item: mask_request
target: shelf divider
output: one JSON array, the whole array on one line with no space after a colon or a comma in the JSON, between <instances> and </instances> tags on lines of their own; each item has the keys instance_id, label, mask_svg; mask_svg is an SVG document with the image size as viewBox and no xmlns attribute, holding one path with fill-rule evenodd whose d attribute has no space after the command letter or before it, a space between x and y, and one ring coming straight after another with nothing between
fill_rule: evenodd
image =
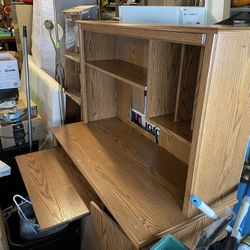
<instances>
[{"instance_id":1,"label":"shelf divider","mask_svg":"<svg viewBox=\"0 0 250 250\"><path fill-rule=\"evenodd\" d=\"M117 79L127 83L137 88L145 90L147 89L147 69L124 61L116 59L110 59L108 60L103 60L89 61L85 63L87 66L98 71L113 77Z\"/></svg>"}]
</instances>

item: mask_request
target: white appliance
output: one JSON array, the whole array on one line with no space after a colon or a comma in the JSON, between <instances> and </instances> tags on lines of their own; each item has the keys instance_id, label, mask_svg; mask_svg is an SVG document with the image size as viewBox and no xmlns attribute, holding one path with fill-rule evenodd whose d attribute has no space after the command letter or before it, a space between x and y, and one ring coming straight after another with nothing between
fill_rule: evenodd
<instances>
[{"instance_id":1,"label":"white appliance","mask_svg":"<svg viewBox=\"0 0 250 250\"><path fill-rule=\"evenodd\" d=\"M144 23L167 24L206 24L206 9L203 7L196 7L166 6L120 6L119 10L120 12L120 18L121 22L126 23L137 23L139 24Z\"/></svg>"}]
</instances>

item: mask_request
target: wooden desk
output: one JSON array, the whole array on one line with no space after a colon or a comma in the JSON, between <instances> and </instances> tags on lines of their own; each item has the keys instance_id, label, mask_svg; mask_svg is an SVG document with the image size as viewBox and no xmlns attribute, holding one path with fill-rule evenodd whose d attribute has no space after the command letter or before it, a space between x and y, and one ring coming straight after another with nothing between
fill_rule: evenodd
<instances>
[{"instance_id":1,"label":"wooden desk","mask_svg":"<svg viewBox=\"0 0 250 250\"><path fill-rule=\"evenodd\" d=\"M150 241L159 233L183 222L187 219L181 212L181 189L185 189L185 181L187 170L187 166L167 152L145 137L141 135L134 129L129 127L118 119L112 118L89 123L88 125L81 123L72 124L52 129L52 133L67 153L79 170L88 181L119 224L136 246L146 245ZM175 176L176 171L180 171L182 176Z\"/></svg>"},{"instance_id":2,"label":"wooden desk","mask_svg":"<svg viewBox=\"0 0 250 250\"><path fill-rule=\"evenodd\" d=\"M80 39L81 81L83 112L83 122L52 129L54 135L85 180L105 205L103 210L91 203L92 222L96 222L93 232L98 232L95 242L101 243L98 249L109 250L122 249L116 245L116 238L126 239L137 248L147 247L166 233L172 233L185 242L192 237L192 241L188 246L193 247L198 233L209 223L197 218L197 210L189 201L190 195L195 194L211 206L221 211L236 202L235 193L241 174L246 145L250 132L250 99L249 68L250 34L249 29L214 26L210 27L196 26L138 25L96 21L79 21ZM134 129L131 128L131 107L137 107L135 100L140 100L139 112L143 112L147 122L152 121L160 130L159 145L143 136L148 133L134 123ZM109 235L111 227L126 237L119 237Z\"/></svg>"}]
</instances>

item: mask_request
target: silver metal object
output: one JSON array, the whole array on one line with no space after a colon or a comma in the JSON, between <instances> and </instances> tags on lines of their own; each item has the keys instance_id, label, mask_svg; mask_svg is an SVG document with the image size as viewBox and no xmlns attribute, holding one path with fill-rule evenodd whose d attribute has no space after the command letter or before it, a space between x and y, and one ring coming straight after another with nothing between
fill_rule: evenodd
<instances>
[{"instance_id":1,"label":"silver metal object","mask_svg":"<svg viewBox=\"0 0 250 250\"><path fill-rule=\"evenodd\" d=\"M27 30L26 26L23 26L23 37L24 51L24 55L25 73L25 78L26 94L27 102L28 120L28 131L29 145L29 149L31 153L33 144L32 146L33 141L32 134L32 121L31 112L30 93L29 76L28 57L27 38Z\"/></svg>"}]
</instances>

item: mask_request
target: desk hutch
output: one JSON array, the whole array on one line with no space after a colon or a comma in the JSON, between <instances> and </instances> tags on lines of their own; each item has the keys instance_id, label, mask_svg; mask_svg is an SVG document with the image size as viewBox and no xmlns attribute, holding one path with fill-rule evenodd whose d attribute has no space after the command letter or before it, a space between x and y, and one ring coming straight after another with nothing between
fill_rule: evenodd
<instances>
[{"instance_id":1,"label":"desk hutch","mask_svg":"<svg viewBox=\"0 0 250 250\"><path fill-rule=\"evenodd\" d=\"M31 154L17 158L18 163L41 227L45 229L90 213L94 249L137 249L146 248L167 233L171 233L191 247L198 233L209 221L188 202L191 194L197 195L219 212L236 202L235 194L241 174L247 141L250 131L250 30L246 28L237 28L218 26L180 26L123 24L114 22L96 21L79 21L80 33L80 49L83 122L53 128L52 133L60 146L54 149ZM153 135L131 121L131 109L139 111L151 126L156 126L160 131L158 135ZM58 179L57 185L53 182Z\"/></svg>"}]
</instances>

